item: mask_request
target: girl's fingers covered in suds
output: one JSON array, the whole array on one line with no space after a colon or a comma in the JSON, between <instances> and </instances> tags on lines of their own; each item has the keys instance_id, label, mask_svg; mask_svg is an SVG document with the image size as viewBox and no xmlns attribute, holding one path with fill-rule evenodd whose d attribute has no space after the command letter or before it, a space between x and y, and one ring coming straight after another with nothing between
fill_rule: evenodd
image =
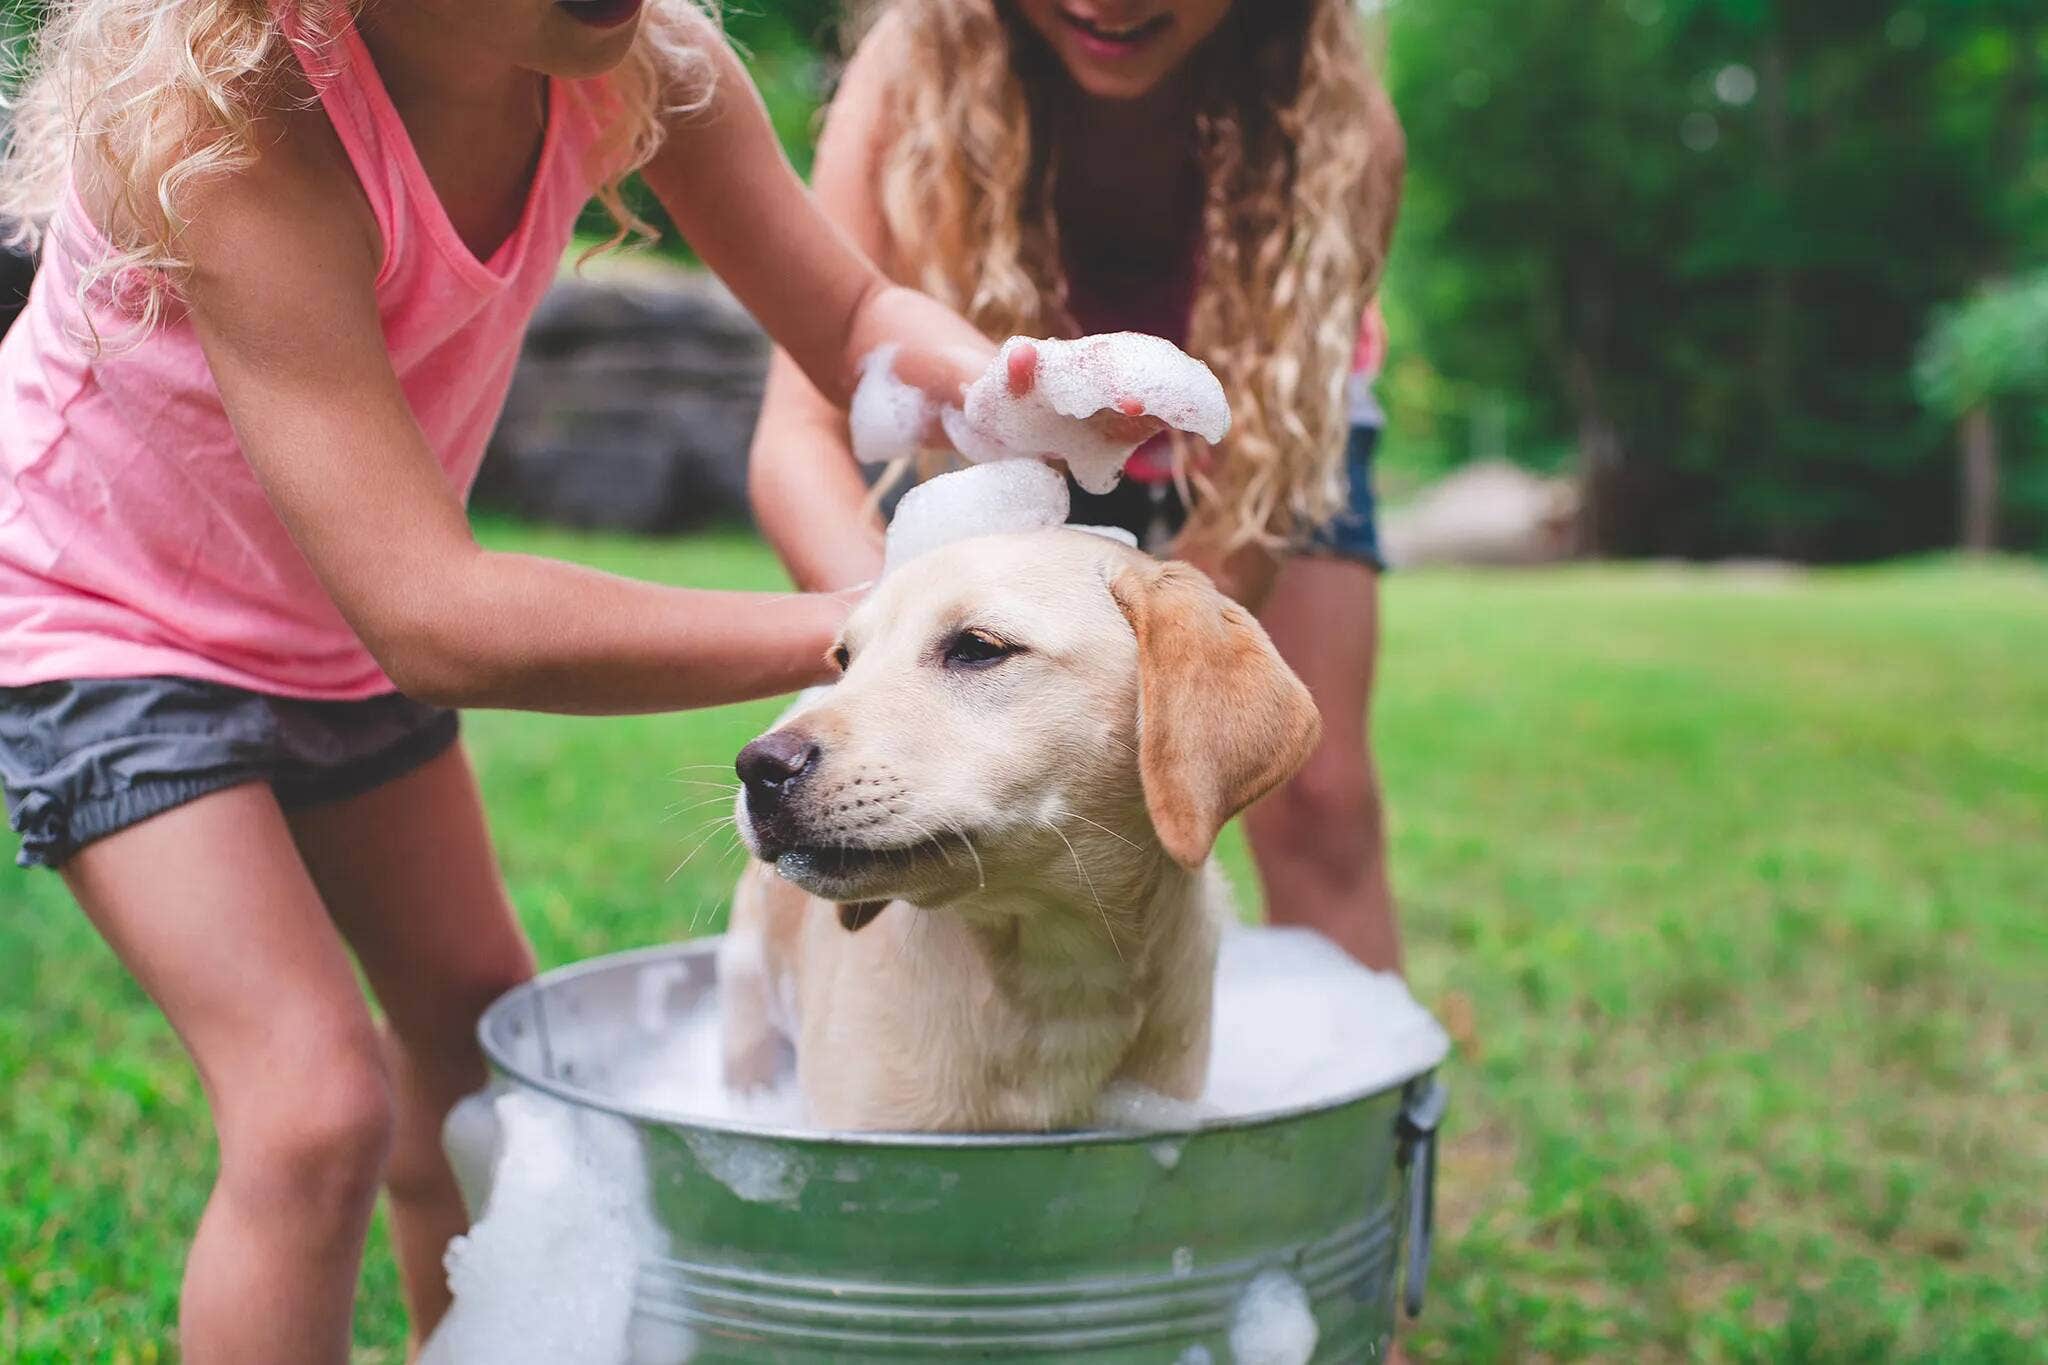
<instances>
[{"instance_id":1,"label":"girl's fingers covered in suds","mask_svg":"<svg viewBox=\"0 0 2048 1365\"><path fill-rule=\"evenodd\" d=\"M1017 398L1027 396L1032 390L1036 382L1037 354L1036 348L1027 342L1012 347L1007 356L1007 380L1010 393Z\"/></svg>"}]
</instances>

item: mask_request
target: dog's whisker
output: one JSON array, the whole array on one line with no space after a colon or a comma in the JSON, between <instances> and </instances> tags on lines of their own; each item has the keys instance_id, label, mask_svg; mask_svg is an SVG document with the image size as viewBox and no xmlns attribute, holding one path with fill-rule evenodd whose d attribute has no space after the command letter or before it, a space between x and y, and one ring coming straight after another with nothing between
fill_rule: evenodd
<instances>
[{"instance_id":1,"label":"dog's whisker","mask_svg":"<svg viewBox=\"0 0 2048 1365\"><path fill-rule=\"evenodd\" d=\"M672 805L664 810L660 823L665 823L687 813L709 806L727 804L730 798L722 795Z\"/></svg>"},{"instance_id":2,"label":"dog's whisker","mask_svg":"<svg viewBox=\"0 0 2048 1365\"><path fill-rule=\"evenodd\" d=\"M1069 810L1064 818L1078 820L1120 841L1135 850L1143 851L1142 846L1114 830L1091 819Z\"/></svg>"},{"instance_id":3,"label":"dog's whisker","mask_svg":"<svg viewBox=\"0 0 2048 1365\"><path fill-rule=\"evenodd\" d=\"M953 862L943 831L934 830L931 826L912 816L900 814L898 818L913 826L921 839L935 845L949 867Z\"/></svg>"},{"instance_id":4,"label":"dog's whisker","mask_svg":"<svg viewBox=\"0 0 2048 1365\"><path fill-rule=\"evenodd\" d=\"M681 808L693 809L712 804L730 804L732 796L731 792L719 792L706 797L695 793L688 794L686 800L672 803L666 808L672 810Z\"/></svg>"},{"instance_id":5,"label":"dog's whisker","mask_svg":"<svg viewBox=\"0 0 2048 1365\"><path fill-rule=\"evenodd\" d=\"M901 967L907 959L908 955L909 938L914 928L897 935L895 959L895 965Z\"/></svg>"},{"instance_id":6,"label":"dog's whisker","mask_svg":"<svg viewBox=\"0 0 2048 1365\"><path fill-rule=\"evenodd\" d=\"M1122 963L1125 959L1106 910L1083 863L1071 842L1055 822L1044 819L1043 824L1057 835L1067 847L1076 869L1090 893L1114 950Z\"/></svg>"},{"instance_id":7,"label":"dog's whisker","mask_svg":"<svg viewBox=\"0 0 2048 1365\"><path fill-rule=\"evenodd\" d=\"M680 863L675 866L664 880L671 883L702 851L721 832L736 833L736 817L727 816L709 823L704 835Z\"/></svg>"},{"instance_id":8,"label":"dog's whisker","mask_svg":"<svg viewBox=\"0 0 2048 1365\"><path fill-rule=\"evenodd\" d=\"M974 861L977 874L978 890L985 890L987 885L985 869L980 855L967 829L956 821L945 821L946 827L958 836Z\"/></svg>"}]
</instances>

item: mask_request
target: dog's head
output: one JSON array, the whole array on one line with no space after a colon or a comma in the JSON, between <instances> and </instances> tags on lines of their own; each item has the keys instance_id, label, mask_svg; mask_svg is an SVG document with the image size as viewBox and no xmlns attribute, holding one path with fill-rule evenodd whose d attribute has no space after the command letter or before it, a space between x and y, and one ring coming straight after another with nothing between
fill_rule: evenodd
<instances>
[{"instance_id":1,"label":"dog's head","mask_svg":"<svg viewBox=\"0 0 2048 1365\"><path fill-rule=\"evenodd\" d=\"M982 890L1105 898L1122 871L1167 858L1192 869L1205 861L1221 825L1300 766L1320 732L1315 705L1252 617L1192 568L1155 561L1099 536L1059 529L965 539L895 570L851 615L834 654L843 677L739 754L739 826L752 852L814 895L844 903L907 899L930 908Z\"/></svg>"}]
</instances>

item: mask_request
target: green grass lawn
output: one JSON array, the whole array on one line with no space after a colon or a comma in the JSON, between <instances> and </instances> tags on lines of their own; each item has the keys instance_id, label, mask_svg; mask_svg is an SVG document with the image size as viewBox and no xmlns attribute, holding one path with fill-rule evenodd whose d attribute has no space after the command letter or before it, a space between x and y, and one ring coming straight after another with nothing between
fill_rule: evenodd
<instances>
[{"instance_id":1,"label":"green grass lawn","mask_svg":"<svg viewBox=\"0 0 2048 1365\"><path fill-rule=\"evenodd\" d=\"M1523 575L1418 573L1391 578L1378 733L1414 986L1458 1038L1432 1300L1409 1348L1419 1359L2042 1360L2048 1336L2048 580L2034 567L1930 565L1781 577L1656 567L1598 567ZM197 1084L171 1034L47 875L0 874L0 1360L168 1359L182 1244L208 1186L212 1141ZM478 713L467 722L516 901L545 964L718 928L736 855L691 764L723 764L777 709L766 703L710 713L608 722ZM651 544L490 528L491 538L673 582L765 586L778 580L768 554L737 536ZM403 1327L380 1231L364 1281L357 1330L363 1361L397 1361ZM1244 885L1243 847L1232 837L1225 854Z\"/></svg>"}]
</instances>

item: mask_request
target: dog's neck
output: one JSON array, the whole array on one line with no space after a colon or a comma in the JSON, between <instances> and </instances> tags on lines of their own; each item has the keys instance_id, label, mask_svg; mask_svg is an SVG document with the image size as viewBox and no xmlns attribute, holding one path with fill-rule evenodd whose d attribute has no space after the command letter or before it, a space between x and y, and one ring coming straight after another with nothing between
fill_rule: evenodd
<instances>
[{"instance_id":1,"label":"dog's neck","mask_svg":"<svg viewBox=\"0 0 2048 1365\"><path fill-rule=\"evenodd\" d=\"M1181 868L1162 854L1146 875L1103 888L1100 908L1093 896L985 892L934 910L898 903L878 923L897 917L893 930L906 970L935 994L932 1016L981 1040L984 1078L971 1092L972 1111L935 1116L946 1127L1045 1128L1087 1124L1105 1084L1123 1076L1163 1091L1174 1089L1189 1053L1205 1058L1209 976L1213 969L1215 935L1200 872Z\"/></svg>"},{"instance_id":2,"label":"dog's neck","mask_svg":"<svg viewBox=\"0 0 2048 1365\"><path fill-rule=\"evenodd\" d=\"M1180 932L1195 902L1199 874L1179 866L1156 847L1112 861L1093 861L1091 872L1078 875L1071 885L979 891L957 900L938 913L956 924L990 962L1006 968L997 975L1032 993L1068 998L1075 992L1126 992L1147 972L1159 944Z\"/></svg>"}]
</instances>

